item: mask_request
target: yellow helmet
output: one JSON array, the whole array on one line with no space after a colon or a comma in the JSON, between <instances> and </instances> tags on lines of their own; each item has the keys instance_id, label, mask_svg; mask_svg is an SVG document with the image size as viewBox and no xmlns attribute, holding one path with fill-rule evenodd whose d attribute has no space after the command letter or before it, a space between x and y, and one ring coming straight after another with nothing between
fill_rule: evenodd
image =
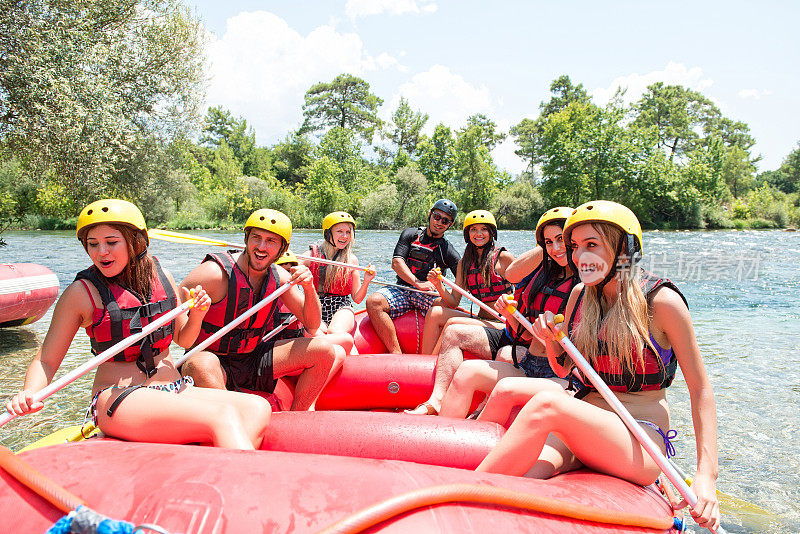
<instances>
[{"instance_id":1,"label":"yellow helmet","mask_svg":"<svg viewBox=\"0 0 800 534\"><path fill-rule=\"evenodd\" d=\"M272 232L282 237L286 244L290 243L292 232L292 225L290 219L284 214L276 210L270 209L259 209L251 214L245 224L244 228L246 235L249 228L257 228Z\"/></svg>"},{"instance_id":2,"label":"yellow helmet","mask_svg":"<svg viewBox=\"0 0 800 534\"><path fill-rule=\"evenodd\" d=\"M643 251L643 242L641 226L635 214L627 207L615 202L603 200L597 200L583 204L574 210L567 220L564 227L564 243L569 243L572 230L580 224L594 222L608 223L616 226L622 230L625 235L628 246L627 254L633 256Z\"/></svg>"},{"instance_id":3,"label":"yellow helmet","mask_svg":"<svg viewBox=\"0 0 800 534\"><path fill-rule=\"evenodd\" d=\"M466 215L463 225L464 237L466 243L469 243L468 227L474 224L486 224L490 229L493 239L497 240L497 223L492 213L486 210L473 210Z\"/></svg>"},{"instance_id":4,"label":"yellow helmet","mask_svg":"<svg viewBox=\"0 0 800 534\"><path fill-rule=\"evenodd\" d=\"M322 222L322 226L323 232L327 231L333 226L339 223L346 222L352 224L354 229L356 225L355 221L352 216L348 213L343 211L337 211L326 215Z\"/></svg>"},{"instance_id":5,"label":"yellow helmet","mask_svg":"<svg viewBox=\"0 0 800 534\"><path fill-rule=\"evenodd\" d=\"M300 264L296 256L291 250L287 250L274 262L278 265L283 265L289 263Z\"/></svg>"},{"instance_id":6,"label":"yellow helmet","mask_svg":"<svg viewBox=\"0 0 800 534\"><path fill-rule=\"evenodd\" d=\"M562 227L573 211L573 208L563 206L550 209L541 216L536 226L535 233L535 237L536 243L545 248L543 233L544 229L548 224L561 221Z\"/></svg>"},{"instance_id":7,"label":"yellow helmet","mask_svg":"<svg viewBox=\"0 0 800 534\"><path fill-rule=\"evenodd\" d=\"M98 224L109 223L124 224L132 227L144 233L146 241L149 245L149 239L147 236L147 227L143 216L139 208L130 202L119 199L103 199L94 202L88 205L79 213L76 232L77 238L81 240L90 227Z\"/></svg>"}]
</instances>

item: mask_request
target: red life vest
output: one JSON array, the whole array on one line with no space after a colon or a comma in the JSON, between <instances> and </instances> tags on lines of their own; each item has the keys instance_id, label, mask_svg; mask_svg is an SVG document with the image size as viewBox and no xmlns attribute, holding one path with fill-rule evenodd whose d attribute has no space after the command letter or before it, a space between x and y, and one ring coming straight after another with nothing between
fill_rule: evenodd
<instances>
[{"instance_id":1,"label":"red life vest","mask_svg":"<svg viewBox=\"0 0 800 534\"><path fill-rule=\"evenodd\" d=\"M544 281L534 295L530 295L535 285L539 285L538 279L544 275L542 263L530 276L526 277L528 281L518 284L513 297L517 301L519 311L531 321L546 311L550 311L555 314L563 313L567 305L570 293L579 282L578 277L574 276L553 279Z\"/></svg>"},{"instance_id":2,"label":"red life vest","mask_svg":"<svg viewBox=\"0 0 800 534\"><path fill-rule=\"evenodd\" d=\"M246 275L236 264L231 254L227 253L208 254L202 262L215 261L228 276L228 287L225 297L220 301L211 305L202 323L195 345L199 344L276 290L278 285L278 265L271 264L259 294L255 295ZM255 314L239 324L229 332L210 345L207 350L218 355L246 354L254 350L263 336L272 325L271 318L277 303L277 299Z\"/></svg>"},{"instance_id":3,"label":"red life vest","mask_svg":"<svg viewBox=\"0 0 800 534\"><path fill-rule=\"evenodd\" d=\"M442 239L436 239L434 243L422 244L421 239L426 233L426 227L419 227L417 233L415 240L411 243L408 258L406 258L406 263L413 274L421 281L425 281L429 270L435 265L435 253L444 240ZM439 250L439 255L442 260L442 265L443 271L446 267L441 250ZM402 283L408 285L404 280Z\"/></svg>"},{"instance_id":4,"label":"red life vest","mask_svg":"<svg viewBox=\"0 0 800 534\"><path fill-rule=\"evenodd\" d=\"M87 335L90 339L92 353L97 354L108 349L123 339L142 330L147 325L177 306L177 299L170 282L161 268L157 259L153 258L156 274L153 279L150 298L145 299L127 288L102 276L94 266L80 272L76 275L76 280L86 280L96 287L103 304L103 309L93 308L93 324L86 328ZM174 329L174 321L156 330L144 339L140 344L129 347L111 359L116 362L136 362L138 367L149 377L156 373L154 357L170 346Z\"/></svg>"},{"instance_id":5,"label":"red life vest","mask_svg":"<svg viewBox=\"0 0 800 534\"><path fill-rule=\"evenodd\" d=\"M311 262L309 269L312 273L317 291L320 296L325 294L336 295L351 295L353 283L349 271L347 271L348 276L345 277L344 283L337 279L335 279L332 287L325 291L323 286L325 281L327 265L315 262ZM309 247L312 257L327 259L322 250L318 245L312 243Z\"/></svg>"},{"instance_id":6,"label":"red life vest","mask_svg":"<svg viewBox=\"0 0 800 534\"><path fill-rule=\"evenodd\" d=\"M672 384L677 368L677 360L672 349L662 349L656 342L651 333L649 339L658 352L653 351L646 342L644 346L643 361L635 361L635 373L623 368L620 362L608 355L607 345L602 339L598 340L599 348L599 356L592 362L592 366L612 391L633 392L664 389ZM679 294L688 307L686 299L674 283L668 279L660 278L649 273L645 272L642 288L649 306L654 291L661 287L667 287ZM584 290L580 295L573 314L568 324L569 332L572 332L575 321L580 318ZM583 379L584 388L590 390L595 389L588 380Z\"/></svg>"},{"instance_id":7,"label":"red life vest","mask_svg":"<svg viewBox=\"0 0 800 534\"><path fill-rule=\"evenodd\" d=\"M484 303L494 303L500 295L510 293L512 289L512 284L495 272L495 268L497 260L501 252L506 249L504 247L494 248L490 261L490 279L488 284L485 284L481 273L480 267L477 263L477 258L468 268L466 274L466 285L469 292Z\"/></svg>"}]
</instances>

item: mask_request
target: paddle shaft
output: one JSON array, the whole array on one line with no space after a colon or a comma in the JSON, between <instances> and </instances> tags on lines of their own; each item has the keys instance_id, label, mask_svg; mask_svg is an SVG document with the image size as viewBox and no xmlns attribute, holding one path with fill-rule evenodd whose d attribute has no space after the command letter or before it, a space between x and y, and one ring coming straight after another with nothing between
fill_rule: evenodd
<instances>
[{"instance_id":1,"label":"paddle shaft","mask_svg":"<svg viewBox=\"0 0 800 534\"><path fill-rule=\"evenodd\" d=\"M157 229L150 229L148 232L148 237L162 240L182 243L187 242L199 244L206 244L214 246L222 246L237 249L244 249L246 245L239 243L235 243L196 236L188 234Z\"/></svg>"},{"instance_id":2,"label":"paddle shaft","mask_svg":"<svg viewBox=\"0 0 800 534\"><path fill-rule=\"evenodd\" d=\"M413 292L419 293L431 296L439 296L438 292L434 292L421 290L408 286L387 282L380 280L372 279L371 283L384 286L393 287L403 290Z\"/></svg>"},{"instance_id":3,"label":"paddle shaft","mask_svg":"<svg viewBox=\"0 0 800 534\"><path fill-rule=\"evenodd\" d=\"M288 316L280 325L269 332L262 337L262 341L267 341L288 327L292 322L296 320L296 317L293 315Z\"/></svg>"},{"instance_id":4,"label":"paddle shaft","mask_svg":"<svg viewBox=\"0 0 800 534\"><path fill-rule=\"evenodd\" d=\"M172 321L177 316L194 306L194 300L190 299L146 326L138 333L131 335L120 341L105 351L89 360L72 371L37 392L33 396L33 402L40 402L100 365L118 353L151 334L155 330ZM0 426L4 425L17 416L7 411L0 416Z\"/></svg>"},{"instance_id":5,"label":"paddle shaft","mask_svg":"<svg viewBox=\"0 0 800 534\"><path fill-rule=\"evenodd\" d=\"M228 324L196 346L175 361L175 367L179 367L190 357L206 348L236 327L240 323L253 315L279 297L293 286L290 282L286 282L267 297L241 315L235 318Z\"/></svg>"},{"instance_id":6,"label":"paddle shaft","mask_svg":"<svg viewBox=\"0 0 800 534\"><path fill-rule=\"evenodd\" d=\"M498 312L487 305L459 286L455 283L448 280L439 272L439 278L442 282L458 292L472 302L478 305L482 309L500 321L504 321L503 317Z\"/></svg>"},{"instance_id":7,"label":"paddle shaft","mask_svg":"<svg viewBox=\"0 0 800 534\"><path fill-rule=\"evenodd\" d=\"M658 447L642 428L596 372L578 350L564 332L560 332L556 336L559 343L583 374L591 383L622 420L628 429L647 452L691 507L696 506L698 499L694 492L686 483L684 479L661 452ZM515 308L512 313L522 326L534 335L533 325L518 312ZM725 530L721 526L716 530L721 534L725 534ZM559 316L563 322L563 316Z\"/></svg>"},{"instance_id":8,"label":"paddle shaft","mask_svg":"<svg viewBox=\"0 0 800 534\"><path fill-rule=\"evenodd\" d=\"M370 271L374 272L372 268L360 266L317 257L302 255L295 256L299 259L303 259L318 263L343 267L346 268L358 270L366 272Z\"/></svg>"}]
</instances>

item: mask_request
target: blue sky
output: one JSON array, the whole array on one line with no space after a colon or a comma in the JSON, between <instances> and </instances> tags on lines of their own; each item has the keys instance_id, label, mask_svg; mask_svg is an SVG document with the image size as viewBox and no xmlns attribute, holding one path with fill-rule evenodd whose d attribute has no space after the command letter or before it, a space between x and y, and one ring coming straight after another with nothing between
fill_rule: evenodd
<instances>
[{"instance_id":1,"label":"blue sky","mask_svg":"<svg viewBox=\"0 0 800 534\"><path fill-rule=\"evenodd\" d=\"M429 130L440 121L458 129L471 114L484 113L505 131L525 118L536 118L540 102L549 98L549 83L561 74L568 74L574 83L582 83L597 104L604 104L617 86L628 87L627 100L635 101L647 85L659 81L694 88L713 100L727 117L747 123L757 141L752 153L762 155L759 171L775 169L800 140L800 36L800 3L791 1L738 2L560 1L396 0L185 0L194 7L209 32L207 55L209 61L207 105L222 105L254 126L259 144L274 144L302 122L303 94L314 82L329 81L344 71L368 80L374 93L385 100L380 115L388 119L402 94L414 108L430 114ZM515 146L508 140L492 153L499 166L518 173L523 166L513 153Z\"/></svg>"}]
</instances>

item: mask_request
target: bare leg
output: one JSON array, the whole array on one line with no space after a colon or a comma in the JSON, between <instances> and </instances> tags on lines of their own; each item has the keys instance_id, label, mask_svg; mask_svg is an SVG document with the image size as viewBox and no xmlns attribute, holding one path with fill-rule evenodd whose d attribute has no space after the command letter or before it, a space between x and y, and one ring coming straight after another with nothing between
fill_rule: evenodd
<instances>
[{"instance_id":1,"label":"bare leg","mask_svg":"<svg viewBox=\"0 0 800 534\"><path fill-rule=\"evenodd\" d=\"M389 353L398 354L402 353L397 336L393 321L389 315L389 304L385 297L379 293L372 293L367 299L366 308L372 325L379 338L385 345Z\"/></svg>"},{"instance_id":2,"label":"bare leg","mask_svg":"<svg viewBox=\"0 0 800 534\"><path fill-rule=\"evenodd\" d=\"M200 388L189 387L179 394L170 393L147 388L141 388L131 393L118 407L111 418L106 413L108 405L120 394L121 390L109 390L101 395L97 404L99 424L102 431L113 436L129 440L168 443L209 443L221 447L251 450L260 445L264 431L269 421L271 410L268 402L259 396Z\"/></svg>"},{"instance_id":3,"label":"bare leg","mask_svg":"<svg viewBox=\"0 0 800 534\"><path fill-rule=\"evenodd\" d=\"M444 325L432 350L431 354L440 354L441 346L444 330L450 326L457 324L470 324L474 325L477 324L488 327L501 328L505 325L501 323L493 322L476 317L471 317L464 315L460 316L454 316L449 318Z\"/></svg>"},{"instance_id":4,"label":"bare leg","mask_svg":"<svg viewBox=\"0 0 800 534\"><path fill-rule=\"evenodd\" d=\"M458 310L445 307L441 304L441 300L437 299L436 303L430 307L426 315L421 342L420 349L420 354L436 354L433 349L438 343L442 330L450 318L455 317L468 317L465 313Z\"/></svg>"},{"instance_id":5,"label":"bare leg","mask_svg":"<svg viewBox=\"0 0 800 534\"><path fill-rule=\"evenodd\" d=\"M546 460L540 456L551 433L565 444L581 463L592 469L622 478L636 484L645 485L652 483L660 473L660 469L634 438L616 414L572 397L566 393L547 390L538 393L527 403L506 433L478 467L478 471L502 473L520 476L529 473L533 476L549 476L556 472L563 472L565 462L573 467L579 464L564 455L564 449L550 447L547 454L554 453ZM655 430L647 429L652 437L656 436Z\"/></svg>"},{"instance_id":6,"label":"bare leg","mask_svg":"<svg viewBox=\"0 0 800 534\"><path fill-rule=\"evenodd\" d=\"M191 376L196 386L203 388L226 389L226 375L221 365L218 357L213 353L206 351L201 351L188 359L181 367L183 376Z\"/></svg>"},{"instance_id":7,"label":"bare leg","mask_svg":"<svg viewBox=\"0 0 800 534\"><path fill-rule=\"evenodd\" d=\"M489 394L498 382L505 377L515 377L524 376L524 372L507 363L488 360L469 360L463 362L458 368L448 389L442 401L440 415L462 419L467 416L474 394L479 391Z\"/></svg>"},{"instance_id":8,"label":"bare leg","mask_svg":"<svg viewBox=\"0 0 800 534\"><path fill-rule=\"evenodd\" d=\"M479 357L485 359L491 358L491 354L488 339L484 331L483 327L475 325L455 325L445 330L442 345L442 350L437 359L434 387L429 399L418 408L406 413L428 413L424 404L430 404L438 413L441 408L442 400L455 374L458 367L463 361L463 351L467 350Z\"/></svg>"},{"instance_id":9,"label":"bare leg","mask_svg":"<svg viewBox=\"0 0 800 534\"><path fill-rule=\"evenodd\" d=\"M310 409L330 376L337 359L337 351L327 336L280 341L273 347L273 375L276 379L285 375L295 374L299 373L294 397L291 408L293 411ZM344 353L342 349L339 355L343 359Z\"/></svg>"},{"instance_id":10,"label":"bare leg","mask_svg":"<svg viewBox=\"0 0 800 534\"><path fill-rule=\"evenodd\" d=\"M519 375L500 378L493 388L485 406L477 420L495 422L504 426L510 417L512 409L518 406L522 406L530 400L536 393L549 389L555 391L563 391L564 389L561 383L549 379L525 377L523 372L515 368L515 371L519 371Z\"/></svg>"}]
</instances>

